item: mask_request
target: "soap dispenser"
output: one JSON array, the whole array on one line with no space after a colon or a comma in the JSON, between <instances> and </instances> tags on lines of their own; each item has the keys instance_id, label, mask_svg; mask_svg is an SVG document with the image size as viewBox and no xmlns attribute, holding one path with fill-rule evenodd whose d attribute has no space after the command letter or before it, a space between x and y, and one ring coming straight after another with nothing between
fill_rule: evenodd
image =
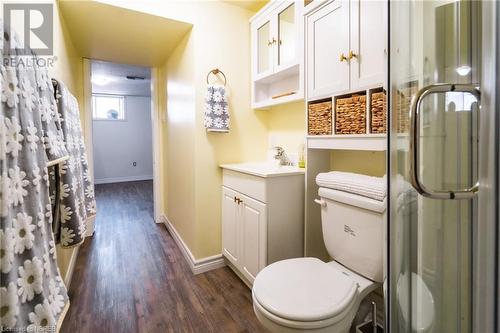
<instances>
[{"instance_id":1,"label":"soap dispenser","mask_svg":"<svg viewBox=\"0 0 500 333\"><path fill-rule=\"evenodd\" d=\"M299 146L299 150L298 167L301 168L305 168L305 144L301 144L300 148Z\"/></svg>"}]
</instances>

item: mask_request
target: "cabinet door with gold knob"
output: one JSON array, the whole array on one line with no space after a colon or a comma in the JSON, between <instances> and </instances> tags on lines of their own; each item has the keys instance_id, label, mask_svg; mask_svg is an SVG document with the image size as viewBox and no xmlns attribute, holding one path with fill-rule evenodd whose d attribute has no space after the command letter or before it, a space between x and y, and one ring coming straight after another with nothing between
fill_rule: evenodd
<instances>
[{"instance_id":1,"label":"cabinet door with gold knob","mask_svg":"<svg viewBox=\"0 0 500 333\"><path fill-rule=\"evenodd\" d=\"M351 90L365 89L365 88L377 85L383 85L385 80L386 56L384 50L386 47L386 28L387 24L386 15L387 2L383 1L351 0L350 27L351 34L349 55L351 84Z\"/></svg>"},{"instance_id":2,"label":"cabinet door with gold knob","mask_svg":"<svg viewBox=\"0 0 500 333\"><path fill-rule=\"evenodd\" d=\"M222 189L222 250L223 254L231 263L237 267L240 265L239 236L241 226L238 224L239 214L239 209L237 200L238 193L228 188L224 187Z\"/></svg>"},{"instance_id":3,"label":"cabinet door with gold knob","mask_svg":"<svg viewBox=\"0 0 500 333\"><path fill-rule=\"evenodd\" d=\"M306 70L307 80L307 90L309 98L326 97L338 93L347 91L349 88L349 63L348 59L349 49L349 2L344 0L335 0L307 16L306 21L307 36L306 37L307 66Z\"/></svg>"},{"instance_id":4,"label":"cabinet door with gold knob","mask_svg":"<svg viewBox=\"0 0 500 333\"><path fill-rule=\"evenodd\" d=\"M267 251L267 212L266 205L258 201L245 196L243 196L241 211L242 244L241 261L242 273L252 284L258 272L265 267L267 259L266 257Z\"/></svg>"}]
</instances>

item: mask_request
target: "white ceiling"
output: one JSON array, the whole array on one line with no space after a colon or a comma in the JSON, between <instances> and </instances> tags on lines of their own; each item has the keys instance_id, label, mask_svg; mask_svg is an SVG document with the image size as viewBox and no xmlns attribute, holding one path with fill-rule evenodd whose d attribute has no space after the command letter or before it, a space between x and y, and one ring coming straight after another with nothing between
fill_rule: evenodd
<instances>
[{"instance_id":1,"label":"white ceiling","mask_svg":"<svg viewBox=\"0 0 500 333\"><path fill-rule=\"evenodd\" d=\"M62 16L79 55L88 58L142 66L159 66L165 63L171 53L183 38L192 28L191 24L144 13L94 1L85 1L61 0L56 2L61 11Z\"/></svg>"},{"instance_id":2,"label":"white ceiling","mask_svg":"<svg viewBox=\"0 0 500 333\"><path fill-rule=\"evenodd\" d=\"M136 66L93 60L92 63L92 93L114 94L127 95L150 96L151 93L150 68L146 67ZM133 76L144 77L144 80L131 80L126 78L126 76Z\"/></svg>"},{"instance_id":3,"label":"white ceiling","mask_svg":"<svg viewBox=\"0 0 500 333\"><path fill-rule=\"evenodd\" d=\"M251 11L256 12L266 5L267 4L269 0L223 0L223 2L231 4Z\"/></svg>"}]
</instances>

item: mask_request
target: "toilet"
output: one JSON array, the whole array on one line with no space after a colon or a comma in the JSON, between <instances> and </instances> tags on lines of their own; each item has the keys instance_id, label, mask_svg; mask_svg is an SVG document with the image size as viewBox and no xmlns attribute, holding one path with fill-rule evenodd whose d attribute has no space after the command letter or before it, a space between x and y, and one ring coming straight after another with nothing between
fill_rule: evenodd
<instances>
[{"instance_id":1,"label":"toilet","mask_svg":"<svg viewBox=\"0 0 500 333\"><path fill-rule=\"evenodd\" d=\"M254 311L259 321L271 332L328 332L339 333L348 332L362 300L371 292L381 285L383 278L383 254L386 202L377 200L354 194L327 188L320 188L318 192L320 199L315 200L321 207L321 215L323 238L327 250L333 261L326 263L316 258L297 258L278 261L261 270L254 281L252 292Z\"/></svg>"}]
</instances>

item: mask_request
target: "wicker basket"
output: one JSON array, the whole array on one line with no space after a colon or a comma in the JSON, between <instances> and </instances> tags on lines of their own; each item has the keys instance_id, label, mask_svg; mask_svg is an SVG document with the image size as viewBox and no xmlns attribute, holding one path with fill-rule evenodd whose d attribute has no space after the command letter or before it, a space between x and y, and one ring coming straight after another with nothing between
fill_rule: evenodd
<instances>
[{"instance_id":1,"label":"wicker basket","mask_svg":"<svg viewBox=\"0 0 500 333\"><path fill-rule=\"evenodd\" d=\"M335 134L366 134L366 95L354 95L346 98L339 98L336 100L335 121Z\"/></svg>"},{"instance_id":2,"label":"wicker basket","mask_svg":"<svg viewBox=\"0 0 500 333\"><path fill-rule=\"evenodd\" d=\"M370 127L371 133L377 134L382 133L386 133L386 96L384 92L378 92L371 94L371 102L370 113L371 111Z\"/></svg>"},{"instance_id":3,"label":"wicker basket","mask_svg":"<svg viewBox=\"0 0 500 333\"><path fill-rule=\"evenodd\" d=\"M332 101L324 101L326 102L312 103L308 105L308 135L332 135Z\"/></svg>"},{"instance_id":4,"label":"wicker basket","mask_svg":"<svg viewBox=\"0 0 500 333\"><path fill-rule=\"evenodd\" d=\"M411 84L408 86L397 90L394 97L394 111L395 116L396 126L397 133L409 133L409 112L411 101L412 96L415 95L418 89L416 84Z\"/></svg>"}]
</instances>

